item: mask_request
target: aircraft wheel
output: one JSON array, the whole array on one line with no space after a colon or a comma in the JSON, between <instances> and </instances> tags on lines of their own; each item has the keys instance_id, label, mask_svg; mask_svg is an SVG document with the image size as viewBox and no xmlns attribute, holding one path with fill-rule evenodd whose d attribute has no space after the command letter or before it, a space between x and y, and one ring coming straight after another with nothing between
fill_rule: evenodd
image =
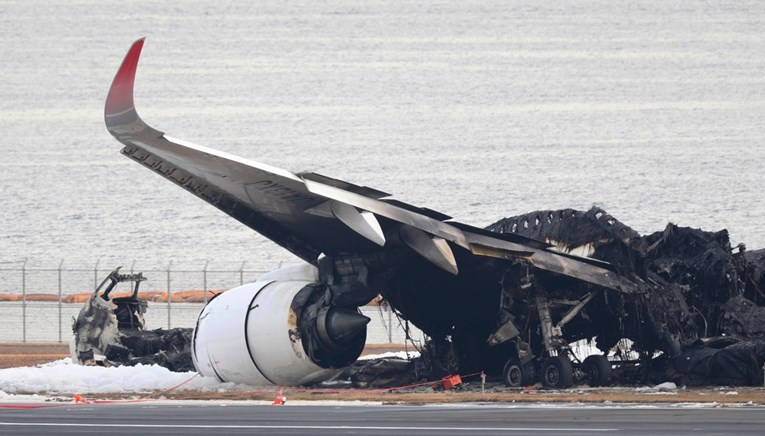
<instances>
[{"instance_id":1,"label":"aircraft wheel","mask_svg":"<svg viewBox=\"0 0 765 436\"><path fill-rule=\"evenodd\" d=\"M503 371L503 380L506 386L517 388L532 385L534 382L534 369L532 363L521 364L517 358L512 358L507 361Z\"/></svg>"},{"instance_id":2,"label":"aircraft wheel","mask_svg":"<svg viewBox=\"0 0 765 436\"><path fill-rule=\"evenodd\" d=\"M564 355L559 355L557 356L553 356L547 359L542 366L542 382L544 386L548 387L561 389L570 387L573 383L573 369L570 360Z\"/></svg>"},{"instance_id":3,"label":"aircraft wheel","mask_svg":"<svg viewBox=\"0 0 765 436\"><path fill-rule=\"evenodd\" d=\"M612 377L612 369L611 364L604 355L591 355L586 358L582 364L584 372L586 373L589 384L593 387L609 385Z\"/></svg>"}]
</instances>

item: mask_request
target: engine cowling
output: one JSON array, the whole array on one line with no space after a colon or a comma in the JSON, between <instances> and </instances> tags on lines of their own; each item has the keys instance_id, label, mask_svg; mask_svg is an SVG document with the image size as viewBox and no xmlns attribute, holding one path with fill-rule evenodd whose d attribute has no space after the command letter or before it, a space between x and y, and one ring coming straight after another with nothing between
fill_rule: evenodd
<instances>
[{"instance_id":1,"label":"engine cowling","mask_svg":"<svg viewBox=\"0 0 765 436\"><path fill-rule=\"evenodd\" d=\"M317 270L308 264L280 270L264 275L255 282L232 289L210 300L199 315L193 338L192 353L194 364L201 375L215 377L224 382L235 382L258 386L271 385L296 386L313 384L335 376L359 356L366 340L366 324L369 320L353 308L331 306L323 300L324 287L319 284Z\"/></svg>"}]
</instances>

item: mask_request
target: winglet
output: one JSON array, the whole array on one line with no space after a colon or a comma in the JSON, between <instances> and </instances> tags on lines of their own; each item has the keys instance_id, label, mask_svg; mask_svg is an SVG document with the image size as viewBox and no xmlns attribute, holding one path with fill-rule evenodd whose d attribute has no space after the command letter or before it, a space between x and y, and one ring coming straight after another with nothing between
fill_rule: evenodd
<instances>
[{"instance_id":1,"label":"winglet","mask_svg":"<svg viewBox=\"0 0 765 436\"><path fill-rule=\"evenodd\" d=\"M145 38L142 38L134 42L124 59L113 81L106 100L105 107L105 115L106 117L119 115L124 112L134 108L133 91L134 93L134 81L138 62Z\"/></svg>"}]
</instances>

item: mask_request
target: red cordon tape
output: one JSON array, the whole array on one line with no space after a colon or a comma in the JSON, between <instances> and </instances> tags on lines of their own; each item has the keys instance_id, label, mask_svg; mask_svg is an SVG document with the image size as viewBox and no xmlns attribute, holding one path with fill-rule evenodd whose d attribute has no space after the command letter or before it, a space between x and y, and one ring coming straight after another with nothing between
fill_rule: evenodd
<instances>
[{"instance_id":1,"label":"red cordon tape","mask_svg":"<svg viewBox=\"0 0 765 436\"><path fill-rule=\"evenodd\" d=\"M153 396L160 396L168 393L188 383L200 374L197 373L181 383L157 393L150 394L144 397L138 399L120 400L89 400L78 393L73 396L73 400L74 404L82 405L101 404L136 403L141 402L151 401ZM71 406L72 403L59 403L55 404L0 404L0 409L32 409L50 407L54 407Z\"/></svg>"},{"instance_id":2,"label":"red cordon tape","mask_svg":"<svg viewBox=\"0 0 765 436\"><path fill-rule=\"evenodd\" d=\"M357 389L289 388L294 392L342 393L384 392L408 389L423 386L432 385L441 381L440 380L426 382L387 388ZM74 403L86 405L93 404L119 404L145 402L153 400L153 397L167 394L188 383L200 374L196 372L193 376L181 383L165 390L138 399L126 400L89 400L79 394L75 394L73 398ZM0 404L0 408L9 409L31 409L49 407L54 407L71 406L72 403L60 403L58 404ZM276 391L272 388L243 391L239 391L227 392L231 394L279 393L284 396L287 390L280 386ZM484 371L480 372L458 376L464 379L481 375Z\"/></svg>"},{"instance_id":3,"label":"red cordon tape","mask_svg":"<svg viewBox=\"0 0 765 436\"><path fill-rule=\"evenodd\" d=\"M441 382L441 380L435 380L426 382L400 386L396 387L364 389L329 389L317 388L319 389L311 388L290 388L288 389L294 392L308 392L331 393L353 393L376 392L394 391L412 388L416 387L432 385ZM254 390L252 391L245 391L233 392L243 394L250 393L275 392L272 390ZM460 375L461 378L464 379L481 375L484 371L465 375ZM286 393L287 389L284 389L283 392Z\"/></svg>"},{"instance_id":4,"label":"red cordon tape","mask_svg":"<svg viewBox=\"0 0 765 436\"><path fill-rule=\"evenodd\" d=\"M152 400L152 397L164 395L188 383L200 374L196 373L186 380L179 384L157 393L154 393L138 399L122 400L88 400L78 394L73 395L75 404L120 404L144 402Z\"/></svg>"},{"instance_id":5,"label":"red cordon tape","mask_svg":"<svg viewBox=\"0 0 765 436\"><path fill-rule=\"evenodd\" d=\"M293 387L288 389L282 387L282 395L286 394L288 391L297 392L331 393L360 393L393 391L406 389L423 386L433 385L442 381L443 380L436 380L426 382L399 386L395 387L363 389L337 389L315 388L305 388ZM227 391L228 394L242 395L246 394L267 393L278 393L279 389L270 388L266 389L258 389L242 391ZM481 375L484 371L465 375L460 375L460 377L464 379Z\"/></svg>"}]
</instances>

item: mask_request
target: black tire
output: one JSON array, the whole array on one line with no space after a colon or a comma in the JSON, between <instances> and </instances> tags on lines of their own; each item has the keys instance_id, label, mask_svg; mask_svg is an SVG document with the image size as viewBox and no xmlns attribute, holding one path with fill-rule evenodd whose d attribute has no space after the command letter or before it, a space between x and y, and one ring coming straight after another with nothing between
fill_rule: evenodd
<instances>
[{"instance_id":1,"label":"black tire","mask_svg":"<svg viewBox=\"0 0 765 436\"><path fill-rule=\"evenodd\" d=\"M560 355L556 356L553 356L547 359L542 366L542 372L541 376L543 385L552 388L561 389L570 387L573 383L573 369L570 360L564 355Z\"/></svg>"},{"instance_id":2,"label":"black tire","mask_svg":"<svg viewBox=\"0 0 765 436\"><path fill-rule=\"evenodd\" d=\"M607 386L610 384L613 372L611 364L604 355L591 355L585 359L582 365L584 371L587 375L587 381L591 387L603 386Z\"/></svg>"},{"instance_id":3,"label":"black tire","mask_svg":"<svg viewBox=\"0 0 765 436\"><path fill-rule=\"evenodd\" d=\"M515 358L511 358L506 362L503 372L503 380L506 386L510 387L517 388L533 385L535 376L533 367L530 362L526 364L521 364L519 360Z\"/></svg>"}]
</instances>

